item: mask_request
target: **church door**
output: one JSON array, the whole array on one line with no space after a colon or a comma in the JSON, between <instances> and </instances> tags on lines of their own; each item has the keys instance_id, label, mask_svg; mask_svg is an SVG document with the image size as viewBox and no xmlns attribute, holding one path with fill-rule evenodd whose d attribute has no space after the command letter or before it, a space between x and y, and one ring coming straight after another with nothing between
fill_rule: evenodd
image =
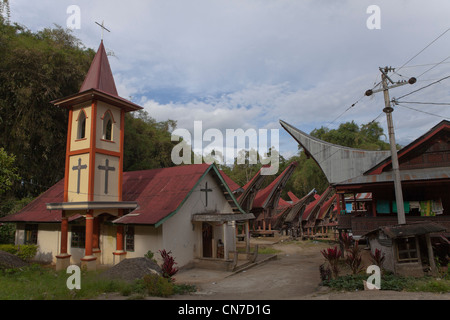
<instances>
[{"instance_id":1,"label":"church door","mask_svg":"<svg viewBox=\"0 0 450 320\"><path fill-rule=\"evenodd\" d=\"M203 223L202 226L202 239L203 253L203 257L206 257L211 258L212 256L212 247L213 231L213 226L207 223Z\"/></svg>"}]
</instances>

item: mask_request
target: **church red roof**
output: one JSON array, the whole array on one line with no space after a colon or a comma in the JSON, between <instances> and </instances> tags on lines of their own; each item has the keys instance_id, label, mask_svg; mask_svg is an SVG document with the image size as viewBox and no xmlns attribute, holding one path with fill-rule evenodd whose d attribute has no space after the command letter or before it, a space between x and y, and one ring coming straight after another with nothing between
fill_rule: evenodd
<instances>
[{"instance_id":1,"label":"church red roof","mask_svg":"<svg viewBox=\"0 0 450 320\"><path fill-rule=\"evenodd\" d=\"M167 218L174 214L187 198L203 176L210 172L228 187L225 181L219 171L214 165L203 164L180 166L166 168L128 172L123 172L123 201L136 201L139 205L132 213L116 220L115 223L128 224L147 224L152 225L161 223ZM56 203L63 202L64 178L52 187L35 199L27 206L17 213L0 219L3 222L20 222L49 223L61 221L61 210L46 210L46 203Z\"/></svg>"},{"instance_id":2,"label":"church red roof","mask_svg":"<svg viewBox=\"0 0 450 320\"><path fill-rule=\"evenodd\" d=\"M118 93L116 88L115 83L106 52L102 40L96 54L91 64L90 68L86 77L81 87L80 92L82 92L91 89L96 89L110 94L118 97Z\"/></svg>"}]
</instances>

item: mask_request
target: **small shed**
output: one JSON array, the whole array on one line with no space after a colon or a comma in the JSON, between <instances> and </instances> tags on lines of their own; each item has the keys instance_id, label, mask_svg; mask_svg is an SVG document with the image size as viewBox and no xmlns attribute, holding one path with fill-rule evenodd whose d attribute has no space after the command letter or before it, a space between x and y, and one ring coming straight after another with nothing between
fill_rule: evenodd
<instances>
[{"instance_id":1,"label":"small shed","mask_svg":"<svg viewBox=\"0 0 450 320\"><path fill-rule=\"evenodd\" d=\"M406 224L387 226L382 226L365 234L373 254L377 248L385 256L385 260L383 264L383 268L396 274L407 276L422 276L428 272L435 272L436 268L433 251L429 234L446 231L446 229L438 224L430 222L419 222Z\"/></svg>"}]
</instances>

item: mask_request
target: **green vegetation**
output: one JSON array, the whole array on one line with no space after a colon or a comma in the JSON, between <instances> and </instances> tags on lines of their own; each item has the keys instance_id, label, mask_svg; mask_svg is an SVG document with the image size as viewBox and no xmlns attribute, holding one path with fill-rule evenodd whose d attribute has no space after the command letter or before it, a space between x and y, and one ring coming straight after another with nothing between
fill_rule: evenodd
<instances>
[{"instance_id":1,"label":"green vegetation","mask_svg":"<svg viewBox=\"0 0 450 320\"><path fill-rule=\"evenodd\" d=\"M95 299L101 295L106 293L118 293L131 299L141 299L147 296L154 296L167 297L176 294L183 294L197 290L194 286L182 284L176 284L163 277L155 275L147 276L132 283L116 280L110 280L99 277L101 271L91 272L82 272L81 279L81 289L68 290L66 283L69 276L65 271L57 272L51 269L35 264L29 267L17 269L7 269L0 272L0 300L66 300Z\"/></svg>"},{"instance_id":2,"label":"green vegetation","mask_svg":"<svg viewBox=\"0 0 450 320\"><path fill-rule=\"evenodd\" d=\"M28 261L35 257L36 253L37 253L38 247L37 245L22 245L4 244L0 244L0 250L3 251L16 255L20 258L25 261Z\"/></svg>"},{"instance_id":3,"label":"green vegetation","mask_svg":"<svg viewBox=\"0 0 450 320\"><path fill-rule=\"evenodd\" d=\"M386 273L381 276L381 290L407 291L414 292L424 292L445 293L450 292L450 279L439 279L428 276L419 278L413 277L404 277L395 275L391 273ZM363 280L367 280L368 275L364 273L345 275L329 280L324 280L322 284L336 290L345 291L349 291L364 290Z\"/></svg>"}]
</instances>

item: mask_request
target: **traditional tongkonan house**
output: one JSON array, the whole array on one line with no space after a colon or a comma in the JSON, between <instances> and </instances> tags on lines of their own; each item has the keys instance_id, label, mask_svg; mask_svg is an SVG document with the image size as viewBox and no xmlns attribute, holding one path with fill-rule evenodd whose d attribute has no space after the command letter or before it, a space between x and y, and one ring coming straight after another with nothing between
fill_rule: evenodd
<instances>
[{"instance_id":1,"label":"traditional tongkonan house","mask_svg":"<svg viewBox=\"0 0 450 320\"><path fill-rule=\"evenodd\" d=\"M255 216L255 220L252 220L252 224L251 233L254 235L273 235L275 231L272 228L272 218L277 215L277 210L280 197L282 191L293 172L297 166L297 162L291 162L288 166L273 182L263 189L258 191L252 205L252 212Z\"/></svg>"},{"instance_id":2,"label":"traditional tongkonan house","mask_svg":"<svg viewBox=\"0 0 450 320\"><path fill-rule=\"evenodd\" d=\"M306 195L300 199L297 197L290 191L288 193L291 203L285 202L284 206L278 207L281 212L277 220L277 224L275 224L275 228L279 229L281 232L296 238L301 234L301 219L307 205L311 202L315 200L316 192L315 188Z\"/></svg>"},{"instance_id":3,"label":"traditional tongkonan house","mask_svg":"<svg viewBox=\"0 0 450 320\"><path fill-rule=\"evenodd\" d=\"M389 151L369 151L337 146L312 137L280 120L282 126L292 135L312 158L316 161L339 196L337 203L339 215L338 228L352 232L354 237L358 238L386 226L394 226L398 224L397 209L394 187L391 156ZM431 241L435 246L441 241L445 242L450 235L450 154L450 121L443 120L417 139L398 151L398 157L406 224L415 224L407 230L423 230L415 223L434 223L441 228L439 232L430 232ZM345 214L345 196L359 193L371 193L372 197L371 205L366 207L365 212L356 212L352 214ZM400 238L396 233L395 238Z\"/></svg>"},{"instance_id":4,"label":"traditional tongkonan house","mask_svg":"<svg viewBox=\"0 0 450 320\"><path fill-rule=\"evenodd\" d=\"M16 223L16 244L33 243L39 246L36 259L55 263L58 270L62 270L71 264L80 264L89 270L96 269L98 264L113 265L126 258L143 257L149 250L155 253L163 249L171 252L180 267L198 258L227 260L229 252L235 251L236 239L236 222L246 224L248 240L248 220L255 217L243 211L216 165L199 164L123 173L124 127L124 113L140 110L140 106L118 96L105 49L102 41L79 93L53 102L58 107L66 108L69 113L65 174L64 178L16 214L1 218L2 223Z\"/></svg>"},{"instance_id":5,"label":"traditional tongkonan house","mask_svg":"<svg viewBox=\"0 0 450 320\"><path fill-rule=\"evenodd\" d=\"M307 237L314 236L316 232L324 233L325 229L322 225L317 224L323 221L334 200L335 196L334 191L330 186L324 192L306 207L302 216L302 234Z\"/></svg>"}]
</instances>

